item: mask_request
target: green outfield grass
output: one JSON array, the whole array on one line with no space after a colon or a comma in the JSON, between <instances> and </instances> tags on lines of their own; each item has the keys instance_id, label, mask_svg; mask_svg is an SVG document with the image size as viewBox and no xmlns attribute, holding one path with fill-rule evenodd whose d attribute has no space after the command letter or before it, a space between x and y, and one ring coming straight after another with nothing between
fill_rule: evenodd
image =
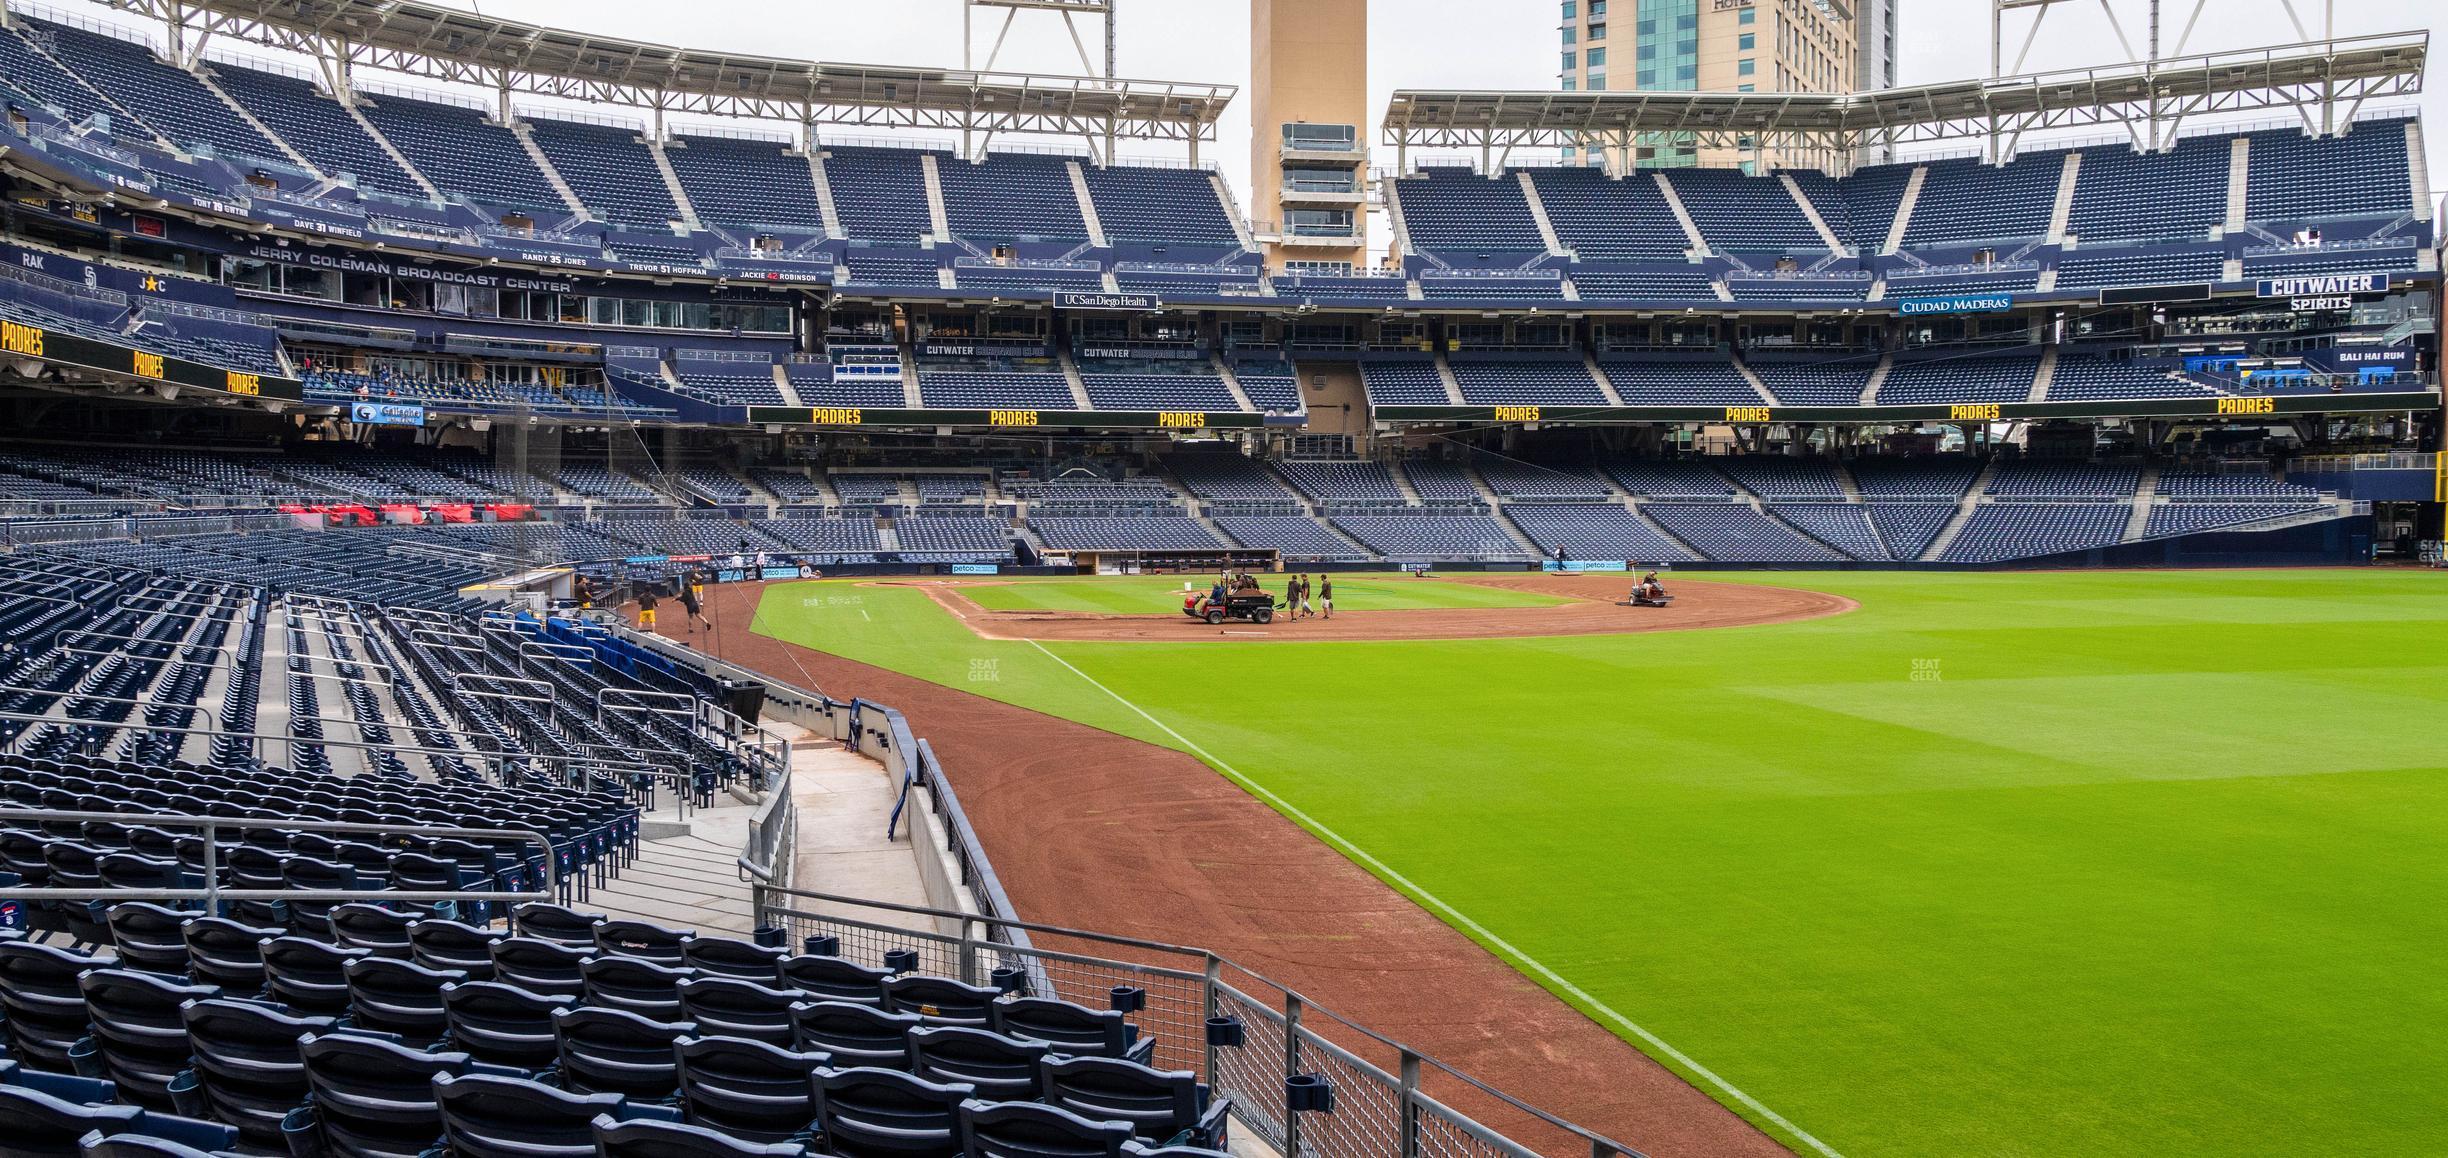
<instances>
[{"instance_id":1,"label":"green outfield grass","mask_svg":"<svg viewBox=\"0 0 2448 1158\"><path fill-rule=\"evenodd\" d=\"M993 610L1033 610L1136 614L1178 611L1185 582L1203 591L1212 583L1212 576L1132 576L1128 577L1024 579L966 588L963 592L980 605ZM1442 580L1390 574L1333 576L1337 610L1396 610L1442 608L1495 608L1545 606L1567 602L1551 596ZM1286 576L1267 576L1266 590L1281 600Z\"/></svg>"},{"instance_id":2,"label":"green outfield grass","mask_svg":"<svg viewBox=\"0 0 2448 1158\"><path fill-rule=\"evenodd\" d=\"M1780 626L1606 637L1402 643L984 643L913 590L798 583L767 594L760 631L1173 747L1188 747L1353 849L1553 989L1531 960L1585 992L1572 1000L1630 1038L1616 1011L1843 1155L2414 1154L2448 1150L2448 1084L2440 1081L2439 1042L2448 1038L2448 904L2448 586L2436 572L2304 571L2275 573L1847 574L1723 577L1831 591L1860 601L1855 614ZM1737 1108L1801 1151L1811 1146L1749 1108Z\"/></svg>"}]
</instances>

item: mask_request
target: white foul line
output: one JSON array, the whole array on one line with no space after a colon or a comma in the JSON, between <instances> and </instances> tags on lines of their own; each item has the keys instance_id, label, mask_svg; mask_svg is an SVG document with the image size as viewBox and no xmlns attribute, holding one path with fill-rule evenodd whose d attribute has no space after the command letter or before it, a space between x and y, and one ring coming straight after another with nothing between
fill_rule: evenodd
<instances>
[{"instance_id":1,"label":"white foul line","mask_svg":"<svg viewBox=\"0 0 2448 1158\"><path fill-rule=\"evenodd\" d=\"M1445 914L1504 955L1542 977L1690 1071L1827 1158L1843 1158L1840 1153L1668 1043L1414 882L1272 791L1254 781L1128 699L1032 639L1027 641L1043 654L1181 743L1184 747L1251 793L1258 795L1426 905Z\"/></svg>"}]
</instances>

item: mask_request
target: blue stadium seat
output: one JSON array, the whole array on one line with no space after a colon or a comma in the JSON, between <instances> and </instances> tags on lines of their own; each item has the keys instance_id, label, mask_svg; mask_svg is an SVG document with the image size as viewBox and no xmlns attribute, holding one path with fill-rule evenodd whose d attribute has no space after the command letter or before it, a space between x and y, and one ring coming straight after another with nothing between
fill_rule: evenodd
<instances>
[{"instance_id":1,"label":"blue stadium seat","mask_svg":"<svg viewBox=\"0 0 2448 1158\"><path fill-rule=\"evenodd\" d=\"M798 1052L744 1039L710 1036L681 1041L675 1046L682 1102L689 1122L741 1139L761 1143L785 1142L803 1136L817 1117L812 1081L816 1073L833 1065L832 1055L821 1052Z\"/></svg>"},{"instance_id":2,"label":"blue stadium seat","mask_svg":"<svg viewBox=\"0 0 2448 1158\"><path fill-rule=\"evenodd\" d=\"M950 1158L959 1153L958 1114L961 1103L975 1096L975 1088L962 1083L937 1084L894 1070L853 1067L815 1072L812 1082L818 1114L817 1125L827 1149L849 1158Z\"/></svg>"},{"instance_id":3,"label":"blue stadium seat","mask_svg":"<svg viewBox=\"0 0 2448 1158\"><path fill-rule=\"evenodd\" d=\"M800 1158L807 1152L803 1145L784 1143L759 1144L743 1141L701 1126L644 1119L623 1122L609 1115L600 1115L592 1120L597 1158Z\"/></svg>"},{"instance_id":4,"label":"blue stadium seat","mask_svg":"<svg viewBox=\"0 0 2448 1158\"><path fill-rule=\"evenodd\" d=\"M1052 1106L1024 1103L997 1103L973 1098L960 1106L959 1123L962 1153L974 1155L1005 1155L1035 1158L1121 1158L1133 1136L1130 1124L1112 1120L1095 1120Z\"/></svg>"},{"instance_id":5,"label":"blue stadium seat","mask_svg":"<svg viewBox=\"0 0 2448 1158\"><path fill-rule=\"evenodd\" d=\"M633 1103L617 1094L568 1092L531 1081L496 1076L443 1074L432 1079L433 1093L441 1117L442 1141L454 1158L592 1158L596 1153L596 1120L607 1117L615 1123L637 1120L676 1121L679 1113L667 1107Z\"/></svg>"}]
</instances>

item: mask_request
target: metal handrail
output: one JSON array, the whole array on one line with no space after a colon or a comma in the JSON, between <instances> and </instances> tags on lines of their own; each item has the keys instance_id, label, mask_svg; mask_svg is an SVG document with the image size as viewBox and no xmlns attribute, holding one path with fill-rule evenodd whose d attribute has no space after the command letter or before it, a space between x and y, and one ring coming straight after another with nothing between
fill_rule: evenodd
<instances>
[{"instance_id":1,"label":"metal handrail","mask_svg":"<svg viewBox=\"0 0 2448 1158\"><path fill-rule=\"evenodd\" d=\"M0 886L0 898L38 900L205 900L210 911L222 900L280 900L301 898L342 901L554 901L558 899L555 853L546 834L530 829L487 829L268 818L219 817L180 813L129 813L0 808L0 821L62 821L140 824L153 827L193 827L202 829L205 887L197 889L72 889ZM534 842L542 852L543 886L541 892L260 889L223 889L218 886L219 829L223 828L408 834L440 839L515 840Z\"/></svg>"},{"instance_id":2,"label":"metal handrail","mask_svg":"<svg viewBox=\"0 0 2448 1158\"><path fill-rule=\"evenodd\" d=\"M1642 1158L1639 1150L1574 1124L1520 1100L1431 1056L1323 1007L1295 990L1212 950L1006 918L789 888L751 881L752 909L761 924L779 924L782 918L846 924L901 936L956 943L966 960L977 951L1016 952L1033 957L1066 959L1146 975L1198 980L1206 987L1205 1008L1218 1009L1220 996L1229 994L1261 1010L1273 1005L1222 981L1223 970L1231 969L1280 993L1288 1058L1297 1058L1301 1050L1325 1048L1341 1061L1398 1089L1402 1098L1426 1108L1443 1110L1453 1125L1506 1152L1531 1158L1536 1152L1430 1098L1417 1089L1417 1074L1434 1070L1543 1123L1585 1141L1593 1158L1615 1155ZM1303 1020L1320 1018L1397 1052L1403 1075L1392 1074L1301 1027ZM1192 959L1197 967L1172 967L1035 948L1027 938L1032 934ZM957 937L859 920L842 914L845 907L927 918L943 927L963 930ZM774 904L776 897L834 907L822 911ZM987 934L1003 932L1008 939L996 941L968 936L973 926Z\"/></svg>"}]
</instances>

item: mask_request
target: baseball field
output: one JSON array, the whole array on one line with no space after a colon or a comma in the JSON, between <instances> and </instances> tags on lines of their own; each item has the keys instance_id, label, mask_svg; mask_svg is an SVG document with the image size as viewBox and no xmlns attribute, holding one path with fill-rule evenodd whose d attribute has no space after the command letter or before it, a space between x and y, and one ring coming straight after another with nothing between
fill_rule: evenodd
<instances>
[{"instance_id":1,"label":"baseball field","mask_svg":"<svg viewBox=\"0 0 2448 1158\"><path fill-rule=\"evenodd\" d=\"M1020 580L957 588L833 581L772 586L757 609L756 633L1192 755L1798 1153L1851 1155L2437 1153L2448 1108L2436 1043L2448 1038L2448 738L2448 596L2435 572L2311 572L1733 575L1669 578L1684 602L1662 611L1616 607L1623 577L1551 578L1511 587L1397 577L1337 577L1338 622L1405 626L1390 638L1332 638L1306 622L1229 635L1179 615L1180 579ZM1751 605L1791 608L1751 625L1660 631ZM1144 614L1121 639L1067 637L1062 627ZM1440 614L1476 627L1437 639ZM1125 824L1131 803L1099 801Z\"/></svg>"}]
</instances>

